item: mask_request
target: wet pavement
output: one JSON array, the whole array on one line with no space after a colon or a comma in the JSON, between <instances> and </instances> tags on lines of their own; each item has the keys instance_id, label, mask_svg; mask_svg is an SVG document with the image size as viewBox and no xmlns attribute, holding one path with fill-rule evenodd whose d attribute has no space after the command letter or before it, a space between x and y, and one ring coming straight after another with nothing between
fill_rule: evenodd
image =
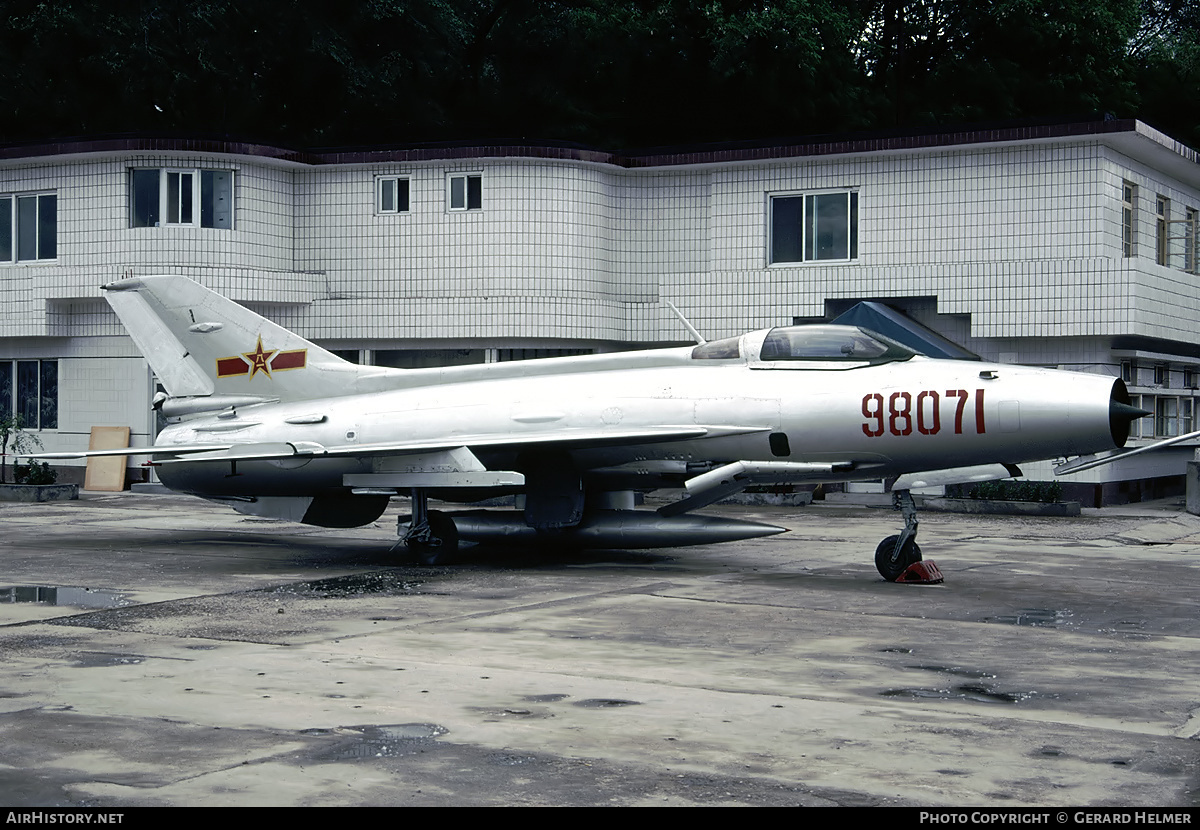
<instances>
[{"instance_id":1,"label":"wet pavement","mask_svg":"<svg viewBox=\"0 0 1200 830\"><path fill-rule=\"evenodd\" d=\"M885 584L871 564L875 545L901 524L892 510L826 505L798 508L709 508L706 513L784 525L789 534L746 542L647 552L465 551L456 564L422 567L391 550L401 500L373 527L327 530L245 516L184 496L87 494L76 503L0 504L0 804L11 806L266 805L1098 805L1197 806L1200 802L1200 614L1200 521L1173 502L1088 512L1076 520L921 514L921 547L947 577L939 587Z\"/></svg>"}]
</instances>

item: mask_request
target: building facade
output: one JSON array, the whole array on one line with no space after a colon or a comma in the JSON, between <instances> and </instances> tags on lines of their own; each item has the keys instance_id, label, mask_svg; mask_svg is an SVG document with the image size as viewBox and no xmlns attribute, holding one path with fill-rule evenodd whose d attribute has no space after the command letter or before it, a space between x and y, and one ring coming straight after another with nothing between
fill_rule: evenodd
<instances>
[{"instance_id":1,"label":"building facade","mask_svg":"<svg viewBox=\"0 0 1200 830\"><path fill-rule=\"evenodd\" d=\"M665 304L671 301L710 340L767 326L828 319L862 299L882 300L989 360L1121 375L1152 416L1137 424L1138 437L1169 436L1193 430L1200 368L1200 292L1197 260L1200 160L1195 152L1138 121L1113 121L628 155L552 146L386 148L322 153L204 140L134 138L0 148L0 410L19 414L48 449L82 449L92 426L131 426L135 446L153 441L153 378L99 292L99 285L128 275L186 274L352 360L398 366L490 361L689 342L687 333ZM1187 448L1079 476L1098 487L1182 475Z\"/></svg>"}]
</instances>

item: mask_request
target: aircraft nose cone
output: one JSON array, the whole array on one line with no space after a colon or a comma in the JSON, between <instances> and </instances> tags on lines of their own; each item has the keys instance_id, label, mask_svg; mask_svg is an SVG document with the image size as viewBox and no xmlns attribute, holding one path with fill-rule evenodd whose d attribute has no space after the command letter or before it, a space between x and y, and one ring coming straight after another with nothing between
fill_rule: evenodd
<instances>
[{"instance_id":1,"label":"aircraft nose cone","mask_svg":"<svg viewBox=\"0 0 1200 830\"><path fill-rule=\"evenodd\" d=\"M1110 400L1109 409L1109 418L1112 437L1115 444L1118 448L1124 446L1128 437L1130 424L1134 420L1154 413L1131 405L1120 400L1114 395Z\"/></svg>"}]
</instances>

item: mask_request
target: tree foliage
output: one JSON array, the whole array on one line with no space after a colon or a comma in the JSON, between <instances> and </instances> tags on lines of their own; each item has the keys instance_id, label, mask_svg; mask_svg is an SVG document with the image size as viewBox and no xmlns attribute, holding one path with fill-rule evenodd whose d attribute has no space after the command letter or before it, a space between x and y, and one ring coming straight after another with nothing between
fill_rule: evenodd
<instances>
[{"instance_id":1,"label":"tree foliage","mask_svg":"<svg viewBox=\"0 0 1200 830\"><path fill-rule=\"evenodd\" d=\"M296 0L288 4L245 0L0 0L0 141L153 131L222 135L299 146L502 138L573 141L608 147L735 140L1037 117L1068 117L1105 112L1141 118L1194 145L1200 140L1200 0L586 0Z\"/></svg>"}]
</instances>

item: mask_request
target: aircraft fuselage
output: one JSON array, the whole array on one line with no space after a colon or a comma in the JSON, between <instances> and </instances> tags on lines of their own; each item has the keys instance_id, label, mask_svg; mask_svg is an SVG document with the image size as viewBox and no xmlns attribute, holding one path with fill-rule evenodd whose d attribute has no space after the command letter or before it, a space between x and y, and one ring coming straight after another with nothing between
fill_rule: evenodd
<instances>
[{"instance_id":1,"label":"aircraft fuselage","mask_svg":"<svg viewBox=\"0 0 1200 830\"><path fill-rule=\"evenodd\" d=\"M754 431L667 441L588 446L570 450L581 469L657 460L689 462L729 460L852 463L871 466L873 477L996 462L1012 463L1119 447L1110 408L1120 382L1108 377L1025 367L915 358L904 361L846 369L752 368L741 362L695 361L676 365L488 379L477 367L469 379L456 382L454 369L443 371L440 384L296 402L259 404L192 418L162 430L157 446L213 443L254 444L285 439L329 446L360 444L366 448L398 439L472 443L472 437L493 434L533 440L568 430L595 430L645 426L752 427ZM158 474L169 488L200 495L282 496L345 491L343 475L371 471L376 462L364 448L364 457L312 457L227 464L175 462L161 466ZM480 457L515 463L532 444L477 452ZM863 478L862 473L829 478Z\"/></svg>"}]
</instances>

